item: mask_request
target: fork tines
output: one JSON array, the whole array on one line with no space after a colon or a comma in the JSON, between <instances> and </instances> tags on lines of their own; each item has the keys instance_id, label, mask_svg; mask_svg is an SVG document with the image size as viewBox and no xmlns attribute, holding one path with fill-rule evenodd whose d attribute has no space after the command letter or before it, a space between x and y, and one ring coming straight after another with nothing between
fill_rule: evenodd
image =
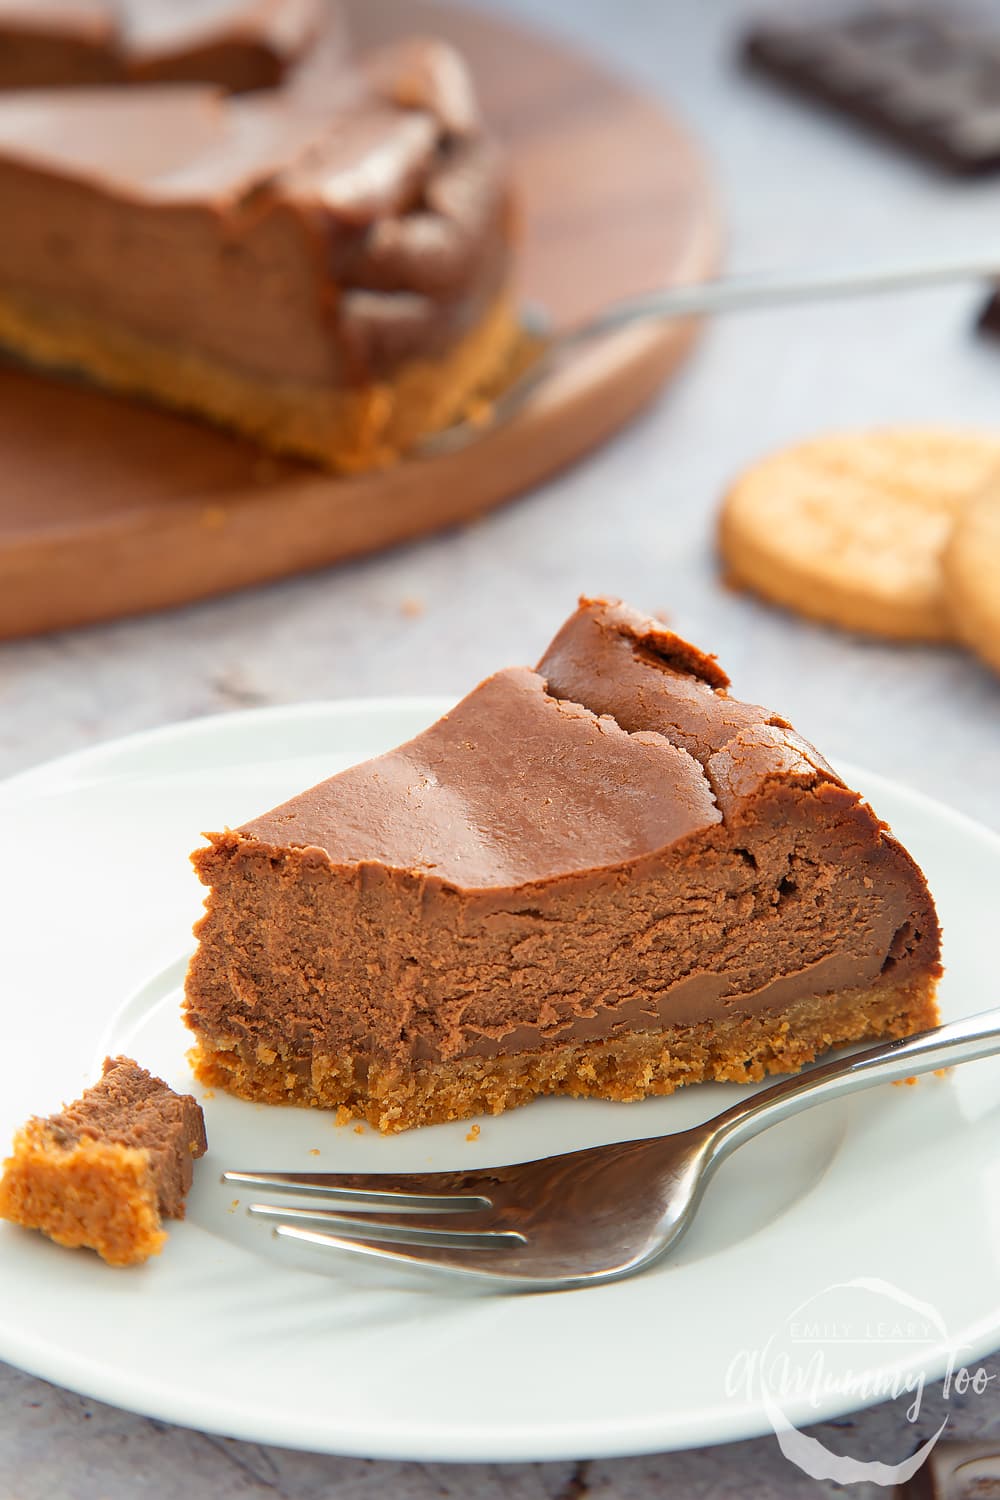
<instances>
[{"instance_id":1,"label":"fork tines","mask_svg":"<svg viewBox=\"0 0 1000 1500\"><path fill-rule=\"evenodd\" d=\"M366 1217L355 1218L337 1208L310 1207L254 1202L247 1207L250 1215L277 1221L277 1236L348 1249L365 1249L374 1254L380 1245L400 1245L446 1250L497 1250L526 1243L525 1236L516 1230L481 1227L466 1229L443 1228L437 1223L423 1221L453 1214L488 1213L492 1207L491 1199L471 1193L421 1193L393 1188L372 1188L370 1178L358 1178L348 1174L224 1172L223 1182L321 1198ZM300 1228L304 1223L323 1227L326 1233Z\"/></svg>"}]
</instances>

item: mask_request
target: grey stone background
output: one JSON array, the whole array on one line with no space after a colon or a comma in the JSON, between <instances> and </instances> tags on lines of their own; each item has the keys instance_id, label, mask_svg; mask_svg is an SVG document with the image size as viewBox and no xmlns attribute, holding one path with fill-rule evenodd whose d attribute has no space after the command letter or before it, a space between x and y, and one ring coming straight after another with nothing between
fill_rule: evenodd
<instances>
[{"instance_id":1,"label":"grey stone background","mask_svg":"<svg viewBox=\"0 0 1000 1500\"><path fill-rule=\"evenodd\" d=\"M983 291L969 287L734 318L710 328L680 380L637 424L586 463L509 508L462 531L352 566L177 612L0 647L0 774L127 731L243 705L351 695L460 692L500 663L533 660L581 591L617 593L650 610L665 610L676 628L719 654L741 695L776 705L832 757L850 757L1000 828L1000 684L970 658L950 649L894 648L799 623L720 588L712 545L713 512L726 481L757 453L819 430L900 421L995 425L1000 405L1000 348L972 338L971 323ZM712 153L728 230L730 267L743 270L950 252L998 243L996 182L953 184L742 77L732 64L733 43L752 6L730 0L490 0L492 4L572 38L680 109ZM16 1500L279 1496L297 1500L393 1495L405 1500L569 1497L796 1497L835 1493L786 1464L773 1439L659 1457L583 1464L459 1467L376 1463L302 1454L206 1436L125 1414L0 1367L0 1496ZM882 1407L822 1430L829 1444L867 1458L897 1459L919 1440L897 1407ZM952 1408L952 1434L1000 1437L1000 1377L986 1395ZM937 1426L931 1397L920 1430Z\"/></svg>"}]
</instances>

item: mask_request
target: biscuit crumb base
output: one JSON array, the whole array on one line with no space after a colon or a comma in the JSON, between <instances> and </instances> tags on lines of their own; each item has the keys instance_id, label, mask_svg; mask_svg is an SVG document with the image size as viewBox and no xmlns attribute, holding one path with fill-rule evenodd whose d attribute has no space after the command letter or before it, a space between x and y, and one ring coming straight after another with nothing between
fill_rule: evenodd
<instances>
[{"instance_id":1,"label":"biscuit crumb base","mask_svg":"<svg viewBox=\"0 0 1000 1500\"><path fill-rule=\"evenodd\" d=\"M624 1101L669 1094L683 1084L713 1080L745 1083L762 1080L767 1074L795 1072L830 1047L871 1038L906 1036L937 1024L936 977L921 976L901 984L881 980L871 987L805 998L783 1011L675 1026L660 1032L629 1032L611 1039L570 1043L519 1054L443 1062L360 1066L354 1055L314 1055L308 1072L290 1050L283 1056L276 1040L274 1060L263 1061L255 1047L241 1051L239 1043L221 1046L202 1036L192 1055L198 1079L259 1103L307 1105L336 1111L336 1119L359 1117L386 1134L417 1126L498 1113L544 1094L562 1094Z\"/></svg>"}]
</instances>

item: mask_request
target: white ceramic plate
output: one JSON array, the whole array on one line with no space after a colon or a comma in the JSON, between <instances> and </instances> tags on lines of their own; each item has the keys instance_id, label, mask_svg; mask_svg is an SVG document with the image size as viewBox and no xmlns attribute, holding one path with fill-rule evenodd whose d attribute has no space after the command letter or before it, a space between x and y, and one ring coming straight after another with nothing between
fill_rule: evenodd
<instances>
[{"instance_id":1,"label":"white ceramic plate","mask_svg":"<svg viewBox=\"0 0 1000 1500\"><path fill-rule=\"evenodd\" d=\"M218 1180L223 1167L386 1171L484 1165L689 1126L746 1092L713 1085L630 1106L552 1099L483 1123L474 1142L463 1123L387 1138L334 1125L329 1114L254 1106L219 1095L204 1099L211 1150L199 1167L186 1221L173 1227L165 1253L140 1270L113 1271L87 1252L69 1253L11 1226L0 1226L0 1357L67 1386L148 1415L249 1439L373 1457L464 1460L545 1459L637 1453L734 1439L767 1431L768 1417L751 1380L727 1390L734 1357L762 1348L803 1301L856 1277L879 1278L934 1309L932 1334L892 1355L898 1365L939 1375L954 1343L966 1364L1000 1344L1000 1061L987 1060L908 1088L889 1087L802 1116L743 1149L721 1169L693 1231L670 1261L633 1280L588 1291L521 1297L474 1294L353 1259L279 1245ZM202 893L186 861L201 829L237 824L314 781L417 733L443 705L413 700L326 704L239 713L144 734L56 762L0 785L3 1037L0 1059L0 1140L31 1112L47 1111L94 1079L104 1051L127 1051L181 1089L192 1088L176 1001ZM949 969L941 999L948 1019L993 1005L1000 839L944 808L852 768L849 773L924 865L941 907ZM835 1415L872 1397L858 1388L791 1397L784 1406L799 1421ZM885 1349L831 1347L825 1357L855 1369L885 1360Z\"/></svg>"}]
</instances>

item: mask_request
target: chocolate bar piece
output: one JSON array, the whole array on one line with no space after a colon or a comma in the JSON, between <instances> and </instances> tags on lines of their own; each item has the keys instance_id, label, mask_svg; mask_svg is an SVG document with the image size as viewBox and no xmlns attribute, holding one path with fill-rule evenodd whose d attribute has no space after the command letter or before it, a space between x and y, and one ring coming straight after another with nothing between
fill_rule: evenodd
<instances>
[{"instance_id":1,"label":"chocolate bar piece","mask_svg":"<svg viewBox=\"0 0 1000 1500\"><path fill-rule=\"evenodd\" d=\"M979 332L993 338L1000 338L1000 291L994 291L983 306L977 320L977 327Z\"/></svg>"},{"instance_id":2,"label":"chocolate bar piece","mask_svg":"<svg viewBox=\"0 0 1000 1500\"><path fill-rule=\"evenodd\" d=\"M1000 170L1000 30L980 13L945 13L883 5L816 20L778 17L761 21L744 39L745 61L804 96L823 103L892 139L927 161L961 176L980 175Z\"/></svg>"},{"instance_id":3,"label":"chocolate bar piece","mask_svg":"<svg viewBox=\"0 0 1000 1500\"><path fill-rule=\"evenodd\" d=\"M985 1442L939 1442L932 1451L927 1461L912 1479L897 1490L899 1500L980 1500L1000 1500L1000 1439Z\"/></svg>"}]
</instances>

